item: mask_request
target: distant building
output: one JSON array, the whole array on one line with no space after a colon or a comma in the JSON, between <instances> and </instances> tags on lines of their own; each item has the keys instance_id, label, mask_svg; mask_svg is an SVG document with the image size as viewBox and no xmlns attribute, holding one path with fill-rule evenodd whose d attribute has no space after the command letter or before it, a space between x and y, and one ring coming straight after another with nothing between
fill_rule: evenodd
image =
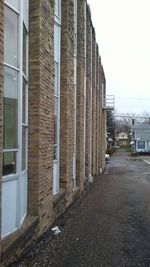
<instances>
[{"instance_id":1,"label":"distant building","mask_svg":"<svg viewBox=\"0 0 150 267\"><path fill-rule=\"evenodd\" d=\"M150 152L150 123L148 122L144 122L136 125L134 125L132 127L132 138L133 142L132 143L134 152L141 153L139 152L146 153Z\"/></svg>"},{"instance_id":2,"label":"distant building","mask_svg":"<svg viewBox=\"0 0 150 267\"><path fill-rule=\"evenodd\" d=\"M121 146L127 146L128 144L128 134L124 132L122 132L118 133L118 135L116 137L116 145Z\"/></svg>"}]
</instances>

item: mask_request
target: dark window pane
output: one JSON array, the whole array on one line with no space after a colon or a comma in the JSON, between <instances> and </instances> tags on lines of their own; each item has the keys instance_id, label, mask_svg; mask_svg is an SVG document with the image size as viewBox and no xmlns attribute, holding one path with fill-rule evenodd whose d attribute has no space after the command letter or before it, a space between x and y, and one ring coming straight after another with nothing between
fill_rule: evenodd
<instances>
[{"instance_id":1,"label":"dark window pane","mask_svg":"<svg viewBox=\"0 0 150 267\"><path fill-rule=\"evenodd\" d=\"M11 174L15 174L16 172L16 152L5 152L3 155L3 176L9 175Z\"/></svg>"},{"instance_id":2,"label":"dark window pane","mask_svg":"<svg viewBox=\"0 0 150 267\"><path fill-rule=\"evenodd\" d=\"M5 67L4 72L4 148L16 148L18 145L18 104L17 85L17 72L9 68Z\"/></svg>"}]
</instances>

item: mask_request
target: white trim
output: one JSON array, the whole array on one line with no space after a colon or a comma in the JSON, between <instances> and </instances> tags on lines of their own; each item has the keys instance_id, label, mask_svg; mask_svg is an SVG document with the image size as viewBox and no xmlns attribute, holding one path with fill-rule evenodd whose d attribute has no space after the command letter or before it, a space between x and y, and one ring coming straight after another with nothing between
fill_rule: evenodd
<instances>
[{"instance_id":1,"label":"white trim","mask_svg":"<svg viewBox=\"0 0 150 267\"><path fill-rule=\"evenodd\" d=\"M15 148L11 149L3 149L3 151L4 153L9 152L18 152L19 149L18 148Z\"/></svg>"},{"instance_id":2,"label":"white trim","mask_svg":"<svg viewBox=\"0 0 150 267\"><path fill-rule=\"evenodd\" d=\"M16 9L8 3L7 4L6 0L4 2L5 6L6 6L16 13L16 14L20 15L20 11Z\"/></svg>"},{"instance_id":3,"label":"white trim","mask_svg":"<svg viewBox=\"0 0 150 267\"><path fill-rule=\"evenodd\" d=\"M57 92L57 96L54 89L54 113L55 111L55 99L57 99L57 137L56 135L57 142L56 144L54 143L54 149L57 148L57 156L56 154L57 159L53 159L53 195L59 193L60 185L60 176L59 172L60 164L60 62L61 56L60 58L61 51L61 0L59 0L58 3L58 12L60 15L60 16L56 16L54 13L54 25L57 26L58 32L58 42L60 42L56 44L55 42L55 38L54 39L54 50L55 52L55 46L57 46L58 50L58 60L54 52L54 65L56 61L57 65L58 63L58 70L57 85L58 85ZM55 27L54 28L54 38L55 36ZM55 136L54 138L54 142L55 142Z\"/></svg>"},{"instance_id":4,"label":"white trim","mask_svg":"<svg viewBox=\"0 0 150 267\"><path fill-rule=\"evenodd\" d=\"M19 68L5 62L4 61L4 65L3 63L4 67L7 67L18 72L19 72Z\"/></svg>"},{"instance_id":5,"label":"white trim","mask_svg":"<svg viewBox=\"0 0 150 267\"><path fill-rule=\"evenodd\" d=\"M6 234L2 235L1 238L2 240L9 236L10 235L16 232L17 232L18 228L16 226L16 228L11 231L10 231Z\"/></svg>"}]
</instances>

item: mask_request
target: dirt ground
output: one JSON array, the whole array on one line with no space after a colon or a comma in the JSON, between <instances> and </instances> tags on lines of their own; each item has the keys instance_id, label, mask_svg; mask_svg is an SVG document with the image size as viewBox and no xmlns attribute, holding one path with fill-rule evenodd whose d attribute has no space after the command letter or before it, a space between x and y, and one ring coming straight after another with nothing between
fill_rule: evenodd
<instances>
[{"instance_id":1,"label":"dirt ground","mask_svg":"<svg viewBox=\"0 0 150 267\"><path fill-rule=\"evenodd\" d=\"M56 236L54 236L51 229L46 233L28 249L19 261L10 266L31 266L74 267L78 267L82 266L87 267L101 266L106 267L131 267L133 266L150 267L150 165L146 164L140 157L131 157L123 150L118 150L113 157L109 160L105 173L96 178L93 184L89 187L88 191L82 200L77 200L62 217L58 220L57 224L62 232Z\"/></svg>"}]
</instances>

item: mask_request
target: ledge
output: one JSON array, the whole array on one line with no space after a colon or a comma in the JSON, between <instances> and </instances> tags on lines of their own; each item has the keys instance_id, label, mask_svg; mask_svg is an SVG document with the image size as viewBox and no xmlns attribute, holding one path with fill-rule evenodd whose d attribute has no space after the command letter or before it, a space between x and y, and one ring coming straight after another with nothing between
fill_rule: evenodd
<instances>
[{"instance_id":1,"label":"ledge","mask_svg":"<svg viewBox=\"0 0 150 267\"><path fill-rule=\"evenodd\" d=\"M26 247L26 243L24 246L24 243L31 241L33 238L33 233L38 223L38 218L37 216L33 216L27 215L21 227L18 231L2 240L1 242L2 246L2 260L1 258L2 263L11 261L10 260L10 258L15 258L20 253L17 253L18 248L21 252Z\"/></svg>"},{"instance_id":2,"label":"ledge","mask_svg":"<svg viewBox=\"0 0 150 267\"><path fill-rule=\"evenodd\" d=\"M66 194L66 190L62 188L62 190L61 188L59 194L54 195L53 200L53 206L54 208L65 198Z\"/></svg>"},{"instance_id":3,"label":"ledge","mask_svg":"<svg viewBox=\"0 0 150 267\"><path fill-rule=\"evenodd\" d=\"M80 189L77 185L76 187L73 191L73 201L78 197L80 196Z\"/></svg>"}]
</instances>

